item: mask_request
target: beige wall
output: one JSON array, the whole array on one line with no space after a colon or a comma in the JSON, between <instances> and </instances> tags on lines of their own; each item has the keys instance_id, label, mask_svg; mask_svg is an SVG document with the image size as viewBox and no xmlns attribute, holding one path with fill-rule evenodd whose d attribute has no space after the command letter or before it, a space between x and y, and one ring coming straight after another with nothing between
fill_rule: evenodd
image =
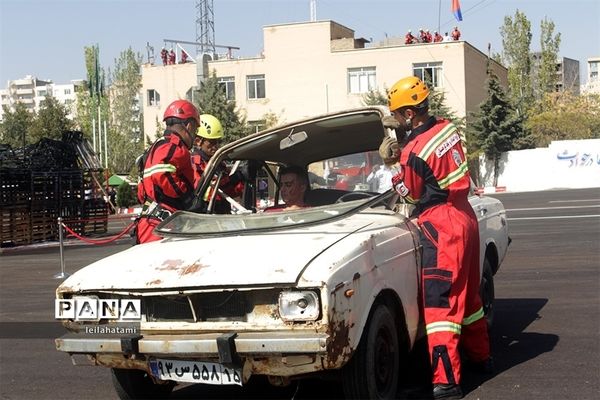
<instances>
[{"instance_id":1,"label":"beige wall","mask_svg":"<svg viewBox=\"0 0 600 400\"><path fill-rule=\"evenodd\" d=\"M347 69L358 67L375 67L377 88L382 92L402 77L412 75L414 63L441 62L443 66L443 87L446 98L446 105L462 116L475 109L485 97L486 56L466 42L447 42L427 44L382 46L362 48L360 41L353 41L358 48L338 50L343 42L331 40L353 38L354 32L350 29L331 21L312 22L267 26L263 28L264 40L263 58L224 60L209 62L209 69L219 77L233 76L235 80L236 104L249 121L261 120L266 113L275 113L281 122L289 122L305 117L349 108L362 106L362 94L349 94ZM179 85L181 97L195 83L195 66L183 65L143 68L144 101L145 113L144 118L146 133L154 130L156 113L148 117L146 89L152 87L161 91L161 111L174 98L175 86ZM266 99L248 100L246 90L246 76L264 74L266 83ZM505 86L507 69L492 61L492 67ZM345 39L344 48L350 47Z\"/></svg>"},{"instance_id":2,"label":"beige wall","mask_svg":"<svg viewBox=\"0 0 600 400\"><path fill-rule=\"evenodd\" d=\"M146 64L142 66L142 84L141 95L145 136L154 139L156 134L156 121L162 121L162 117L164 110L168 104L177 99L185 99L187 93L191 88L196 86L197 77L196 63L188 63L163 66ZM160 103L152 105L148 104L148 90L153 89L160 94Z\"/></svg>"}]
</instances>

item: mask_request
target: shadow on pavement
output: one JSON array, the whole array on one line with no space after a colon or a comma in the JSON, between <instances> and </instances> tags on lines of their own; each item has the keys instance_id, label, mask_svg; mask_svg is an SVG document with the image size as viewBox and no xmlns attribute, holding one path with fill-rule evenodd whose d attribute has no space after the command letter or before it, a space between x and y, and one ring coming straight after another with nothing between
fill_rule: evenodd
<instances>
[{"instance_id":1,"label":"shadow on pavement","mask_svg":"<svg viewBox=\"0 0 600 400\"><path fill-rule=\"evenodd\" d=\"M476 374L467 370L463 374L462 391L467 394L489 379L524 362L535 358L541 354L552 351L559 340L559 335L531 332L525 332L526 328L534 321L540 318L539 312L547 303L548 299L533 298L525 299L495 299L495 321L490 334L491 350L494 358L495 368L494 374L487 376Z\"/></svg>"}]
</instances>

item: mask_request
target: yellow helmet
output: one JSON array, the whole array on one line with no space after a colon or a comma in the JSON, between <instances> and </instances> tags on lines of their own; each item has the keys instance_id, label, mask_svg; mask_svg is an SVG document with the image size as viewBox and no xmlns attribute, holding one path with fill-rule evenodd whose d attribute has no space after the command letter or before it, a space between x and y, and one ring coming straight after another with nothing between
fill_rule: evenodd
<instances>
[{"instance_id":1,"label":"yellow helmet","mask_svg":"<svg viewBox=\"0 0 600 400\"><path fill-rule=\"evenodd\" d=\"M430 92L426 85L417 77L413 76L410 76L397 81L388 92L388 104L390 111L394 111L400 108L410 106L416 106L418 105L428 98Z\"/></svg>"},{"instance_id":2,"label":"yellow helmet","mask_svg":"<svg viewBox=\"0 0 600 400\"><path fill-rule=\"evenodd\" d=\"M200 117L200 124L197 135L201 137L207 139L219 139L223 137L223 129L222 125L218 119L212 115L208 114L202 114Z\"/></svg>"}]
</instances>

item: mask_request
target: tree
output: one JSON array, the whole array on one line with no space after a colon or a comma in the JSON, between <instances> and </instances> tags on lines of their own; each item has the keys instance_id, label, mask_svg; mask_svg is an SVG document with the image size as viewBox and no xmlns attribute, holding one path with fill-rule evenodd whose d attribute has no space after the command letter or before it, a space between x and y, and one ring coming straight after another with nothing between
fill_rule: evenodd
<instances>
[{"instance_id":1,"label":"tree","mask_svg":"<svg viewBox=\"0 0 600 400\"><path fill-rule=\"evenodd\" d=\"M493 164L493 184L496 186L500 168L500 161L502 153L515 148L515 143L523 134L523 118L511 105L498 81L497 77L488 69L488 78L486 82L487 99L480 104L478 111L469 115L469 122L467 130L467 143L471 142L471 149L475 155L481 151Z\"/></svg>"},{"instance_id":2,"label":"tree","mask_svg":"<svg viewBox=\"0 0 600 400\"><path fill-rule=\"evenodd\" d=\"M379 89L370 90L366 93L362 95L362 102L364 106L381 105L388 106L388 99L386 94L388 90L384 87L384 93L380 92Z\"/></svg>"},{"instance_id":3,"label":"tree","mask_svg":"<svg viewBox=\"0 0 600 400\"><path fill-rule=\"evenodd\" d=\"M111 117L108 139L108 152L109 166L112 170L122 173L128 172L137 156L142 153L144 144L143 135L143 122L139 102L139 92L141 88L141 74L140 67L142 60L142 56L135 53L129 48L123 51L115 62L115 70L111 75L111 83L109 100Z\"/></svg>"},{"instance_id":4,"label":"tree","mask_svg":"<svg viewBox=\"0 0 600 400\"><path fill-rule=\"evenodd\" d=\"M14 111L12 111L6 106L2 106L4 115L3 120L0 124L0 143L10 144L13 148L23 147L27 144L33 143L28 133L34 117L22 102L16 102Z\"/></svg>"},{"instance_id":5,"label":"tree","mask_svg":"<svg viewBox=\"0 0 600 400\"><path fill-rule=\"evenodd\" d=\"M543 111L530 115L525 126L530 130L534 143L538 147L544 147L549 145L552 140L589 139L600 138L600 95L593 95L577 96L567 91L559 93L547 93L536 108Z\"/></svg>"},{"instance_id":6,"label":"tree","mask_svg":"<svg viewBox=\"0 0 600 400\"><path fill-rule=\"evenodd\" d=\"M429 106L430 114L439 117L449 120L456 126L460 129L464 129L464 119L457 116L455 112L448 107L445 102L445 95L444 91L437 90L430 85Z\"/></svg>"},{"instance_id":7,"label":"tree","mask_svg":"<svg viewBox=\"0 0 600 400\"><path fill-rule=\"evenodd\" d=\"M136 198L131 186L128 182L124 181L118 186L117 193L116 201L118 207L129 207L137 202Z\"/></svg>"},{"instance_id":8,"label":"tree","mask_svg":"<svg viewBox=\"0 0 600 400\"><path fill-rule=\"evenodd\" d=\"M235 101L227 99L224 88L219 83L214 71L201 85L195 96L196 100L195 102L202 114L210 114L216 117L220 121L224 128L225 142L230 142L245 136L248 134L249 130L244 117L240 116L236 109L236 105Z\"/></svg>"},{"instance_id":9,"label":"tree","mask_svg":"<svg viewBox=\"0 0 600 400\"><path fill-rule=\"evenodd\" d=\"M554 34L555 23L545 18L541 22L540 48L541 49L537 74L537 79L534 88L535 98L539 99L543 97L545 93L553 92L556 79L556 65L560 44L560 33Z\"/></svg>"},{"instance_id":10,"label":"tree","mask_svg":"<svg viewBox=\"0 0 600 400\"><path fill-rule=\"evenodd\" d=\"M105 74L99 63L99 47L97 46L84 47L84 56L87 74L87 78L88 90L79 90L76 96L76 106L77 114L74 122L78 129L82 131L87 138L94 144L94 140L96 140L96 149L98 153L103 153L103 145L100 149L98 126L98 110L100 110L100 121L108 121L109 109L109 104L108 99L104 96L105 78ZM94 131L96 139L93 138Z\"/></svg>"},{"instance_id":11,"label":"tree","mask_svg":"<svg viewBox=\"0 0 600 400\"><path fill-rule=\"evenodd\" d=\"M518 112L523 115L533 98L533 94L531 78L531 65L530 46L532 37L531 30L531 24L523 12L517 10L515 14L514 19L509 16L505 16L504 20L504 24L500 29L503 47L503 59L506 63L508 67L508 80L510 97Z\"/></svg>"},{"instance_id":12,"label":"tree","mask_svg":"<svg viewBox=\"0 0 600 400\"><path fill-rule=\"evenodd\" d=\"M31 141L36 142L43 138L49 138L57 140L61 140L63 131L73 129L73 123L67 116L69 112L65 106L60 103L57 99L52 96L46 96L46 98L41 102L39 111L33 121L30 131Z\"/></svg>"}]
</instances>

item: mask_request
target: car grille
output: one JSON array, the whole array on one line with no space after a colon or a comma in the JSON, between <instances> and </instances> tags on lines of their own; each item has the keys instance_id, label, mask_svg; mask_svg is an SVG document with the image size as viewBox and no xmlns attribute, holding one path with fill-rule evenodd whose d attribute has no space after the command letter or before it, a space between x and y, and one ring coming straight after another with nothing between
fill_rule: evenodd
<instances>
[{"instance_id":1,"label":"car grille","mask_svg":"<svg viewBox=\"0 0 600 400\"><path fill-rule=\"evenodd\" d=\"M247 321L255 306L261 304L277 304L278 290L265 290L263 291L241 292L237 291L225 292L201 293L187 295L167 296L143 296L142 301L142 310L146 317L147 321L175 321L190 322L213 321Z\"/></svg>"}]
</instances>

